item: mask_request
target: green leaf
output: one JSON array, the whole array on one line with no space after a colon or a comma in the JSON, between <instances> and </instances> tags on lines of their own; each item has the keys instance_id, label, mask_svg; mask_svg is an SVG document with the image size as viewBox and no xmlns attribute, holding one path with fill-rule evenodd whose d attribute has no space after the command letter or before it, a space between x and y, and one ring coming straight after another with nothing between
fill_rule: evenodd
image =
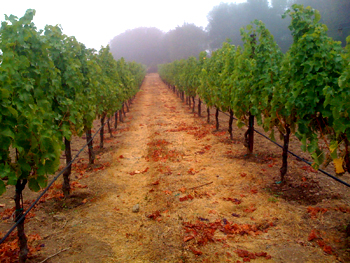
<instances>
[{"instance_id":1,"label":"green leaf","mask_svg":"<svg viewBox=\"0 0 350 263\"><path fill-rule=\"evenodd\" d=\"M15 135L9 127L5 127L5 129L0 131L0 135L6 136L11 138L14 139Z\"/></svg>"},{"instance_id":2,"label":"green leaf","mask_svg":"<svg viewBox=\"0 0 350 263\"><path fill-rule=\"evenodd\" d=\"M319 22L321 18L320 12L317 10L315 10L315 14L313 15L315 15L314 22L315 23Z\"/></svg>"},{"instance_id":3,"label":"green leaf","mask_svg":"<svg viewBox=\"0 0 350 263\"><path fill-rule=\"evenodd\" d=\"M39 176L41 175L37 176L37 181L39 185L41 188L45 188L47 185L47 177L45 176Z\"/></svg>"},{"instance_id":4,"label":"green leaf","mask_svg":"<svg viewBox=\"0 0 350 263\"><path fill-rule=\"evenodd\" d=\"M33 191L37 192L41 189L39 185L37 180L34 178L30 178L28 182L29 189Z\"/></svg>"},{"instance_id":5,"label":"green leaf","mask_svg":"<svg viewBox=\"0 0 350 263\"><path fill-rule=\"evenodd\" d=\"M1 180L0 181L0 196L6 192L6 187L5 183Z\"/></svg>"}]
</instances>

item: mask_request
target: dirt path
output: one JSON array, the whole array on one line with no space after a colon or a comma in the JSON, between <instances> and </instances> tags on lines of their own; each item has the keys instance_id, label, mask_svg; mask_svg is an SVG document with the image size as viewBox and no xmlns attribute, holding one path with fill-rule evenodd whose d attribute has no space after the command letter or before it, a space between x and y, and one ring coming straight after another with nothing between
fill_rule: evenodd
<instances>
[{"instance_id":1,"label":"dirt path","mask_svg":"<svg viewBox=\"0 0 350 263\"><path fill-rule=\"evenodd\" d=\"M280 164L280 152L268 144L256 149L254 157L246 158L243 143L243 131L235 127L234 142L229 141L225 130L214 131L214 125L205 123L207 117L199 118L169 90L156 74L149 74L146 79L132 106L125 123L120 126L113 139L108 139L106 149L99 153L99 163L110 163L109 167L84 173L75 169L75 176L83 186L75 191L72 203L63 201L44 204L37 216L28 223L30 232L39 233L43 237L37 244L45 244L39 257L29 262L38 262L60 250L70 248L45 262L241 262L246 261L261 262L345 262L349 260L348 245L344 230L350 214L349 197L336 195L331 187L326 189L315 182L315 174L293 158L290 162L290 174L294 181L289 181L290 187L297 190L287 195L285 190L275 184ZM132 212L135 205L140 207ZM305 188L308 195L303 195Z\"/></svg>"}]
</instances>

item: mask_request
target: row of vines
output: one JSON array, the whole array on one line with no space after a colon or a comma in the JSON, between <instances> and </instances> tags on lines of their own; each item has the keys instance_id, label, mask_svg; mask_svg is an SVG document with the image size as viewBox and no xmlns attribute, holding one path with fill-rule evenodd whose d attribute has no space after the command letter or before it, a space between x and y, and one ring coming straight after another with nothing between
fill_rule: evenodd
<instances>
[{"instance_id":1,"label":"row of vines","mask_svg":"<svg viewBox=\"0 0 350 263\"><path fill-rule=\"evenodd\" d=\"M162 79L172 88L177 89L182 96L186 95L194 100L195 95L199 97L199 102L204 101L208 107L214 107L218 110L230 113L229 131L232 138L232 123L234 114L238 120L236 124L240 127L247 125L248 129L245 135L245 144L250 155L253 151L254 129L255 120L274 140L274 132L278 131L283 142L282 166L280 170L281 181L285 183L285 175L287 171L287 158L290 137L292 133L301 141L303 150L311 153L314 168L318 169L321 164L326 166L333 161L337 175L350 170L349 146L350 126L350 37L347 38L348 43L345 49L341 47L341 43L335 41L327 35L327 27L320 23L320 15L318 11L301 5L295 5L284 13L285 18L288 14L291 18L290 30L293 37L293 43L287 53L283 54L269 31L262 22L256 20L240 30L244 47L224 43L221 49L215 50L208 56L207 52L201 52L198 59L192 57L167 64L159 65L159 72Z\"/></svg>"},{"instance_id":2,"label":"row of vines","mask_svg":"<svg viewBox=\"0 0 350 263\"><path fill-rule=\"evenodd\" d=\"M47 25L44 30L38 30L32 21L36 11L29 9L21 19L12 15L6 17L0 29L0 195L6 191L7 186L14 185L16 190L15 200L16 208L15 219L21 218L23 211L21 204L22 192L26 185L33 191L38 191L42 188L46 187L49 174L53 174L58 170L60 161L61 151L65 151L67 165L72 160L70 146L72 136L82 136L85 132L89 147L89 162L93 163L93 157L91 137L91 131L94 119L100 118L102 124L118 112L124 109L124 105L136 94L145 75L145 67L133 62L126 62L122 59L115 61L107 47L103 47L98 51L87 48L73 37L65 35L60 27ZM18 224L18 232L20 248L20 262L25 262L28 251L24 231L24 225L23 221ZM65 196L69 196L70 190L69 178L70 172L70 167L64 173L63 191ZM100 146L103 147L103 128L101 134Z\"/></svg>"}]
</instances>

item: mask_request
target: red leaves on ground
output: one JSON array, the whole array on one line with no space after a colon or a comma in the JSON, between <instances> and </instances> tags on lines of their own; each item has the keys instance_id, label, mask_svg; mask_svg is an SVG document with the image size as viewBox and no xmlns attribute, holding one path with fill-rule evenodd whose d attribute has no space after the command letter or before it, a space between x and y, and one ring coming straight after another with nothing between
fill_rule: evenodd
<instances>
[{"instance_id":1,"label":"red leaves on ground","mask_svg":"<svg viewBox=\"0 0 350 263\"><path fill-rule=\"evenodd\" d=\"M208 151L209 150L213 147L211 145L207 145L203 147L205 148L204 149Z\"/></svg>"},{"instance_id":2,"label":"red leaves on ground","mask_svg":"<svg viewBox=\"0 0 350 263\"><path fill-rule=\"evenodd\" d=\"M208 151L213 147L211 145L208 145L204 146L205 147L201 150L196 152L198 154L203 154L207 151Z\"/></svg>"},{"instance_id":3,"label":"red leaves on ground","mask_svg":"<svg viewBox=\"0 0 350 263\"><path fill-rule=\"evenodd\" d=\"M0 247L0 254L1 262L6 263L16 262L18 261L19 249L18 245L17 232L12 232L10 235ZM40 250L41 250L42 246L38 245L34 246L33 243L34 241L41 240L41 237L37 234L33 234L35 235L27 235L28 241L28 249L29 247L28 259L32 258L34 253ZM2 236L2 233L0 233L0 236Z\"/></svg>"},{"instance_id":4,"label":"red leaves on ground","mask_svg":"<svg viewBox=\"0 0 350 263\"><path fill-rule=\"evenodd\" d=\"M0 213L0 218L5 221L6 223L9 218L10 220L12 215L14 220L15 214L15 206L11 207L13 208L8 208L1 212ZM24 211L28 209L31 204L34 200L26 200L24 203L23 207ZM34 217L35 215L34 210L32 210L26 215L26 219L29 219ZM40 200L39 203L41 203L45 201Z\"/></svg>"},{"instance_id":5,"label":"red leaves on ground","mask_svg":"<svg viewBox=\"0 0 350 263\"><path fill-rule=\"evenodd\" d=\"M335 211L339 211L345 213L350 213L350 208L346 207L338 207L334 208Z\"/></svg>"},{"instance_id":6,"label":"red leaves on ground","mask_svg":"<svg viewBox=\"0 0 350 263\"><path fill-rule=\"evenodd\" d=\"M86 171L88 168L88 164L86 163L73 163L71 166L73 171L75 171L81 175L83 175Z\"/></svg>"},{"instance_id":7,"label":"red leaves on ground","mask_svg":"<svg viewBox=\"0 0 350 263\"><path fill-rule=\"evenodd\" d=\"M163 139L158 139L160 140L155 140L149 143L148 142L149 147L148 154L145 159L148 161L152 160L152 161L156 162L160 161L165 162L168 160L175 162L180 161L178 157L183 156L183 154L175 150L168 150L165 146L171 143Z\"/></svg>"},{"instance_id":8,"label":"red leaves on ground","mask_svg":"<svg viewBox=\"0 0 350 263\"><path fill-rule=\"evenodd\" d=\"M210 131L205 127L198 127L190 126L185 123L180 123L178 127L178 128L167 130L169 132L176 132L185 131L188 133L186 134L194 135L196 138L201 139L205 137Z\"/></svg>"},{"instance_id":9,"label":"red leaves on ground","mask_svg":"<svg viewBox=\"0 0 350 263\"><path fill-rule=\"evenodd\" d=\"M182 202L183 201L192 200L195 198L193 196L189 194L190 195L183 196L185 197L181 197L178 199Z\"/></svg>"},{"instance_id":10,"label":"red leaves on ground","mask_svg":"<svg viewBox=\"0 0 350 263\"><path fill-rule=\"evenodd\" d=\"M203 220L198 220L194 223L186 222L183 223L186 234L184 238L184 242L187 242L195 238L195 243L199 245L204 245L210 242L225 242L226 238L222 239L218 239L214 237L216 231L218 230L226 234L227 237L231 237L235 235L251 235L255 236L264 233L259 229L263 228L266 232L270 226L269 224L259 225L237 224L232 223L225 219L221 220L217 220L214 222L201 222L204 221L208 221L205 219L201 219Z\"/></svg>"},{"instance_id":11,"label":"red leaves on ground","mask_svg":"<svg viewBox=\"0 0 350 263\"><path fill-rule=\"evenodd\" d=\"M142 174L147 172L149 169L149 167L146 168L146 169L142 171L136 170L132 172L128 173L131 175L140 174L142 173Z\"/></svg>"},{"instance_id":12,"label":"red leaves on ground","mask_svg":"<svg viewBox=\"0 0 350 263\"><path fill-rule=\"evenodd\" d=\"M244 173L241 173L240 176L242 177L244 177L248 174Z\"/></svg>"},{"instance_id":13,"label":"red leaves on ground","mask_svg":"<svg viewBox=\"0 0 350 263\"><path fill-rule=\"evenodd\" d=\"M191 246L189 247L192 252L196 255L201 255L204 253L199 250L197 250Z\"/></svg>"},{"instance_id":14,"label":"red leaves on ground","mask_svg":"<svg viewBox=\"0 0 350 263\"><path fill-rule=\"evenodd\" d=\"M255 211L256 209L257 208L253 205L250 205L250 207L245 209L244 208L244 212L249 213L251 213Z\"/></svg>"},{"instance_id":15,"label":"red leaves on ground","mask_svg":"<svg viewBox=\"0 0 350 263\"><path fill-rule=\"evenodd\" d=\"M235 198L227 197L229 198L221 198L225 201L230 201L238 205L239 204L243 201L240 200Z\"/></svg>"},{"instance_id":16,"label":"red leaves on ground","mask_svg":"<svg viewBox=\"0 0 350 263\"><path fill-rule=\"evenodd\" d=\"M223 132L214 132L213 135L218 136L222 136L226 134L226 131L221 131Z\"/></svg>"},{"instance_id":17,"label":"red leaves on ground","mask_svg":"<svg viewBox=\"0 0 350 263\"><path fill-rule=\"evenodd\" d=\"M333 254L333 250L331 246L327 245L325 241L321 236L320 232L314 229L313 229L309 235L308 240L308 241L312 241L316 240L316 243L322 248L325 253L329 254Z\"/></svg>"},{"instance_id":18,"label":"red leaves on ground","mask_svg":"<svg viewBox=\"0 0 350 263\"><path fill-rule=\"evenodd\" d=\"M159 212L158 210L154 212L148 215L147 214L147 218L149 218L155 220L160 221L159 218L160 216L161 218L160 210Z\"/></svg>"},{"instance_id":19,"label":"red leaves on ground","mask_svg":"<svg viewBox=\"0 0 350 263\"><path fill-rule=\"evenodd\" d=\"M195 171L194 168L191 168L186 172L191 175L194 175L199 172L197 171Z\"/></svg>"},{"instance_id":20,"label":"red leaves on ground","mask_svg":"<svg viewBox=\"0 0 350 263\"><path fill-rule=\"evenodd\" d=\"M316 218L318 214L323 214L327 212L329 210L325 208L315 207L308 207L307 210L308 213L310 214L311 218L315 219Z\"/></svg>"},{"instance_id":21,"label":"red leaves on ground","mask_svg":"<svg viewBox=\"0 0 350 263\"><path fill-rule=\"evenodd\" d=\"M179 191L183 193L187 190L185 189L187 188L183 187L178 190Z\"/></svg>"},{"instance_id":22,"label":"red leaves on ground","mask_svg":"<svg viewBox=\"0 0 350 263\"><path fill-rule=\"evenodd\" d=\"M258 193L258 189L257 188L253 188L249 191L253 194L257 194Z\"/></svg>"},{"instance_id":23,"label":"red leaves on ground","mask_svg":"<svg viewBox=\"0 0 350 263\"><path fill-rule=\"evenodd\" d=\"M155 146L159 147L161 146L168 145L171 143L163 139L159 139L148 143L146 144L150 146L150 147Z\"/></svg>"},{"instance_id":24,"label":"red leaves on ground","mask_svg":"<svg viewBox=\"0 0 350 263\"><path fill-rule=\"evenodd\" d=\"M310 166L306 165L304 166L303 166L300 168L308 172L317 173L317 171Z\"/></svg>"},{"instance_id":25,"label":"red leaves on ground","mask_svg":"<svg viewBox=\"0 0 350 263\"><path fill-rule=\"evenodd\" d=\"M107 169L105 168L110 167L110 163L108 162L100 164L100 166L92 169L94 170L93 171L97 172L96 171Z\"/></svg>"},{"instance_id":26,"label":"red leaves on ground","mask_svg":"<svg viewBox=\"0 0 350 263\"><path fill-rule=\"evenodd\" d=\"M319 246L321 247L324 252L331 255L332 253L333 255L333 250L331 246L327 245L326 244L323 240L318 240L316 241Z\"/></svg>"},{"instance_id":27,"label":"red leaves on ground","mask_svg":"<svg viewBox=\"0 0 350 263\"><path fill-rule=\"evenodd\" d=\"M158 180L152 183L150 184L155 185L159 185L160 181L161 180Z\"/></svg>"},{"instance_id":28,"label":"red leaves on ground","mask_svg":"<svg viewBox=\"0 0 350 263\"><path fill-rule=\"evenodd\" d=\"M122 155L120 155L119 158L122 159L125 157Z\"/></svg>"},{"instance_id":29,"label":"red leaves on ground","mask_svg":"<svg viewBox=\"0 0 350 263\"><path fill-rule=\"evenodd\" d=\"M190 240L195 238L195 236L193 235L188 235L184 237L184 242L186 242Z\"/></svg>"},{"instance_id":30,"label":"red leaves on ground","mask_svg":"<svg viewBox=\"0 0 350 263\"><path fill-rule=\"evenodd\" d=\"M319 232L316 230L312 230L308 238L308 241L313 241L314 239L318 239L319 237Z\"/></svg>"},{"instance_id":31,"label":"red leaves on ground","mask_svg":"<svg viewBox=\"0 0 350 263\"><path fill-rule=\"evenodd\" d=\"M234 252L240 257L243 258L243 262L250 262L251 259L256 259L258 257L265 257L267 259L271 259L272 257L265 252L259 252L253 253L246 250L238 249Z\"/></svg>"},{"instance_id":32,"label":"red leaves on ground","mask_svg":"<svg viewBox=\"0 0 350 263\"><path fill-rule=\"evenodd\" d=\"M76 189L77 188L87 188L87 185L83 185L76 181L74 181L70 183L71 189L72 190Z\"/></svg>"}]
</instances>

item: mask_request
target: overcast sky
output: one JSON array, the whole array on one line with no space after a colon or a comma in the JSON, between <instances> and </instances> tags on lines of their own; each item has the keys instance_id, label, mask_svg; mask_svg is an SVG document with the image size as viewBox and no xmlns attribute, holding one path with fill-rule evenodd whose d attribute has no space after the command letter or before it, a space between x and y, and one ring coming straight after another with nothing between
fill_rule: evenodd
<instances>
[{"instance_id":1,"label":"overcast sky","mask_svg":"<svg viewBox=\"0 0 350 263\"><path fill-rule=\"evenodd\" d=\"M53 1L47 0L2 0L0 6L0 20L4 22L5 14L9 15L12 14L18 17L22 17L27 9L35 9L36 13L34 21L38 29L43 29L46 24L54 25L59 24L62 26L64 34L76 37L78 41L83 43L89 48L99 49L101 45L106 46L113 37L129 29L140 27L156 27L165 32L169 31L179 25L180 27L184 22L193 23L204 28L207 26L207 15L210 10L221 2L245 2L245 0L228 1L222 0L179 0L175 1L157 0L122 0L114 1L100 0L96 1L66 0Z\"/></svg>"}]
</instances>

